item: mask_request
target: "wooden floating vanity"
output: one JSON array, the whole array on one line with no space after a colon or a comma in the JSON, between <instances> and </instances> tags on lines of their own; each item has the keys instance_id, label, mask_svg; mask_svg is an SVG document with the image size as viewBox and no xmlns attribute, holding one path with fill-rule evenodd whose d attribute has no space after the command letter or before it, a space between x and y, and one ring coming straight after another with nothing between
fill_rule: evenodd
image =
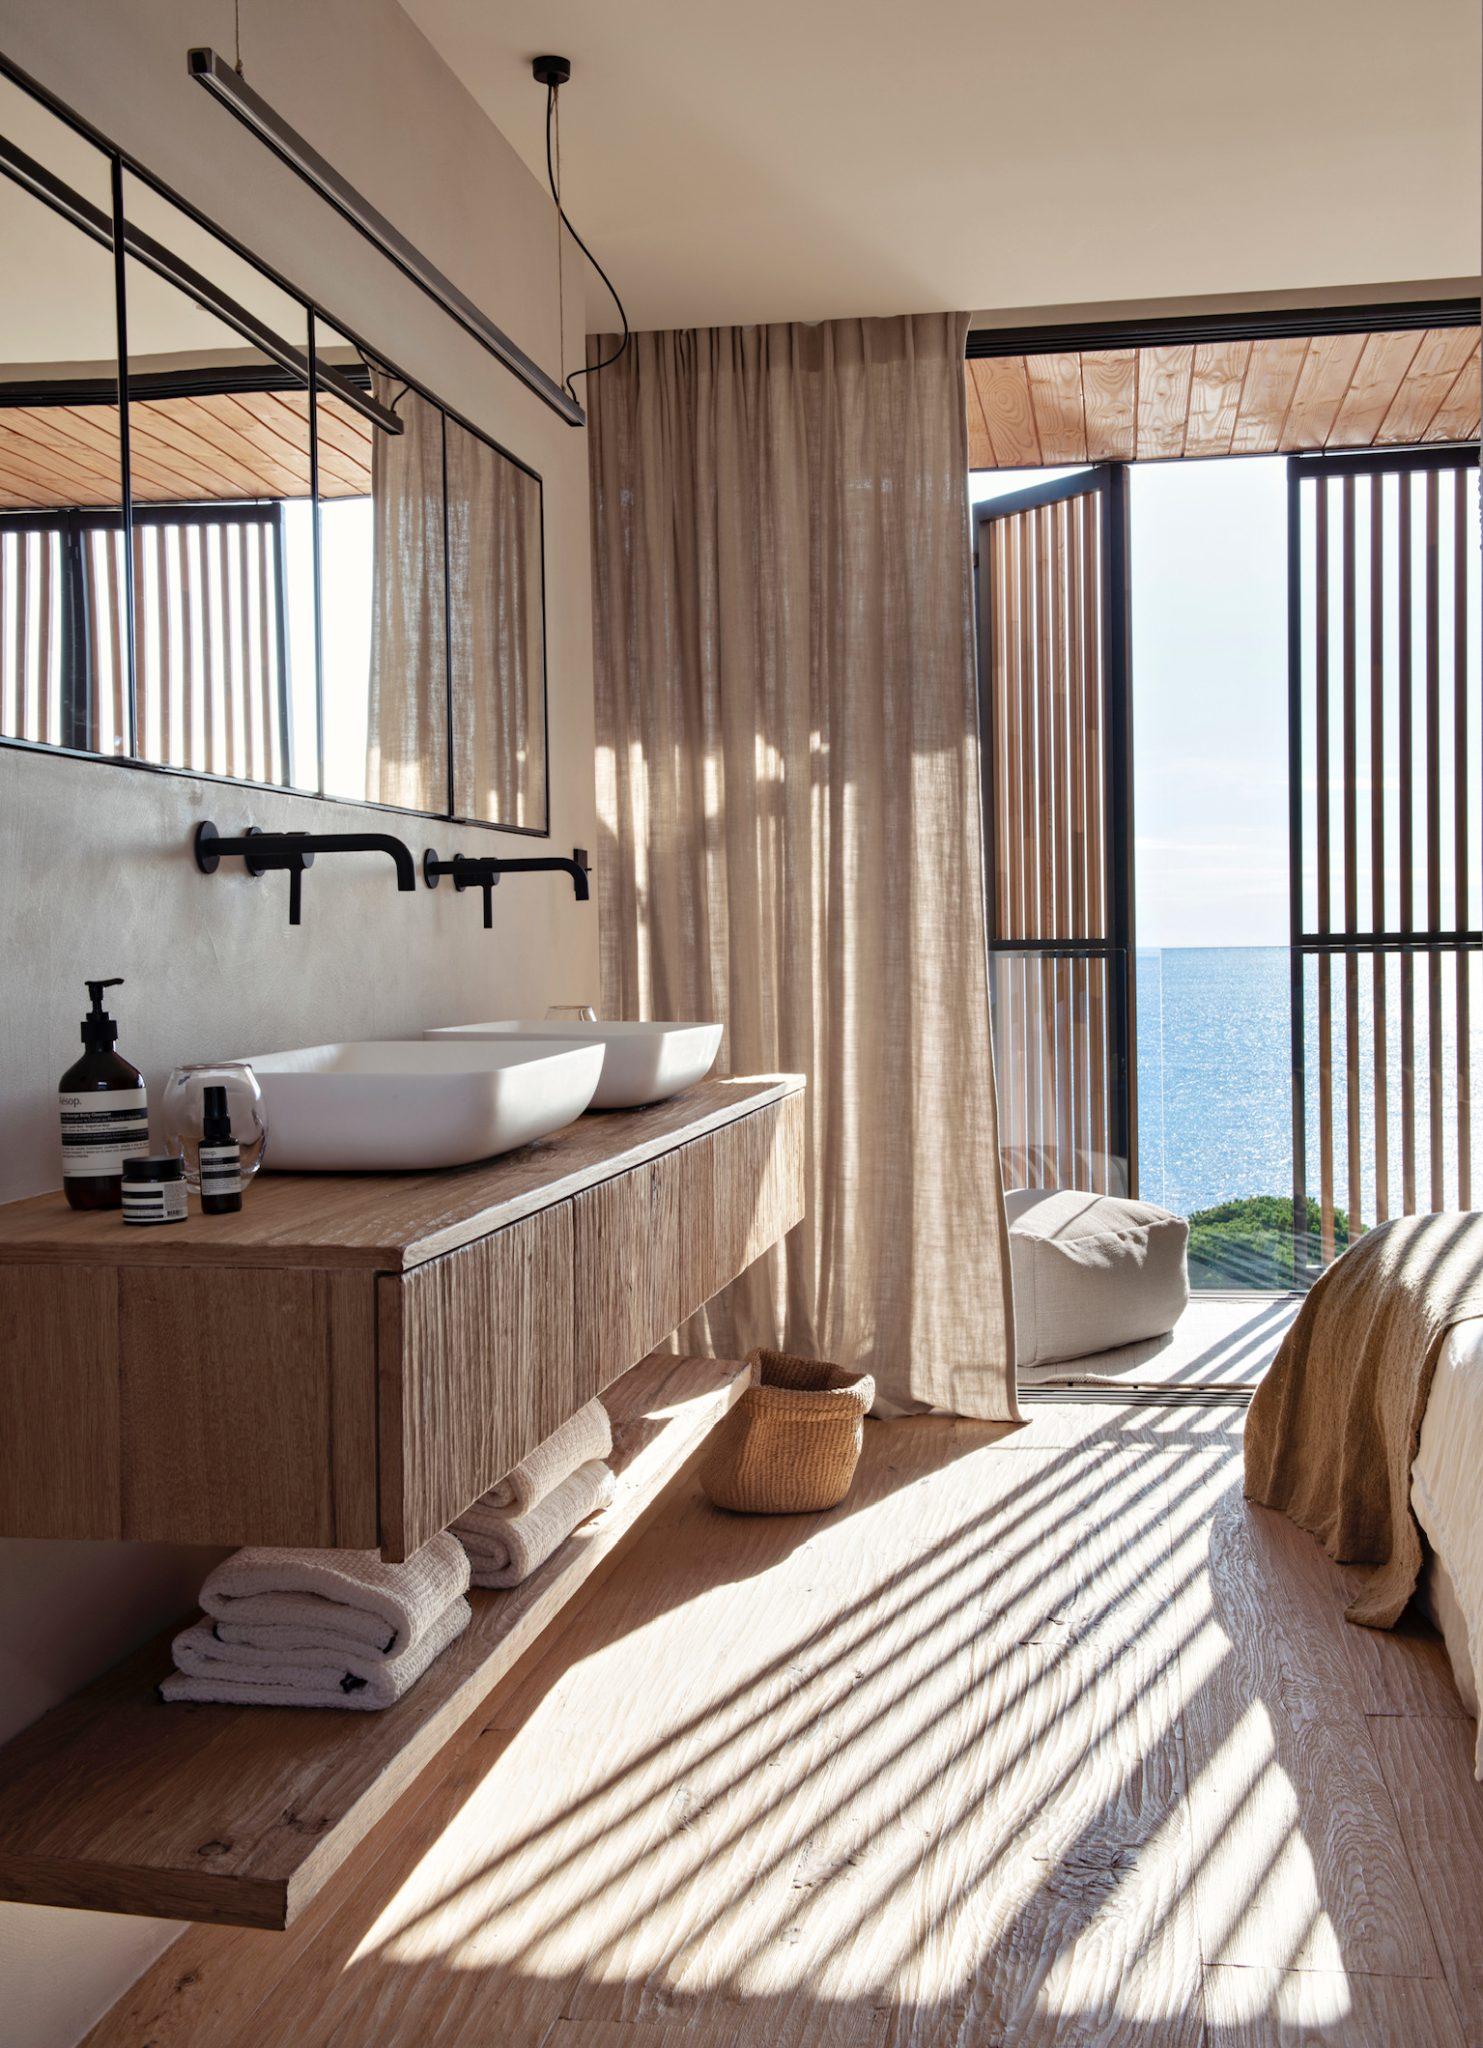
<instances>
[{"instance_id":1,"label":"wooden floating vanity","mask_svg":"<svg viewBox=\"0 0 1483 2048\"><path fill-rule=\"evenodd\" d=\"M583 1118L549 1140L471 1169L399 1176L260 1176L239 1213L155 1229L124 1228L117 1213L74 1214L59 1193L0 1207L0 1536L375 1548L400 1560L452 1520L569 1415L639 1361L799 1220L803 1212L803 1080L777 1076L707 1081L654 1108Z\"/></svg>"},{"instance_id":2,"label":"wooden floating vanity","mask_svg":"<svg viewBox=\"0 0 1483 2048\"><path fill-rule=\"evenodd\" d=\"M409 1176L263 1176L238 1214L149 1231L68 1210L60 1194L0 1207L0 1535L380 1548L400 1559L445 1525L581 1404L604 1391L615 1426L616 1501L517 1590L472 1593L473 1623L401 1702L377 1714L161 1703L172 1630L51 1711L0 1750L0 1899L285 1928L593 1573L610 1561L661 1488L683 1467L746 1384L739 1364L648 1354L803 1215L803 1081L785 1076L703 1082L665 1105L583 1119L546 1142L473 1169Z\"/></svg>"},{"instance_id":3,"label":"wooden floating vanity","mask_svg":"<svg viewBox=\"0 0 1483 2048\"><path fill-rule=\"evenodd\" d=\"M615 1500L513 1592L473 1591L471 1625L400 1702L379 1713L161 1703L155 1688L171 1664L168 1632L45 1715L0 1750L0 1899L285 1929L584 1585L612 1563L646 1511L744 1389L747 1370L733 1362L656 1356L622 1377L608 1397L614 1430Z\"/></svg>"}]
</instances>

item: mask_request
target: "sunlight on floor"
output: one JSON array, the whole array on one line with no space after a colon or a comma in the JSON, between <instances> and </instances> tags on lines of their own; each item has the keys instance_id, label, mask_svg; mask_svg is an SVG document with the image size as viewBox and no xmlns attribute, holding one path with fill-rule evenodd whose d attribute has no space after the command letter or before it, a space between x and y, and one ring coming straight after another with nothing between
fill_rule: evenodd
<instances>
[{"instance_id":1,"label":"sunlight on floor","mask_svg":"<svg viewBox=\"0 0 1483 2048\"><path fill-rule=\"evenodd\" d=\"M1275 1760L1272 1722L1259 1702L1247 1709L1204 1773L1190 1788L1195 1857L1202 1870L1202 1889L1217 1905L1209 1953L1216 1958L1241 1951L1245 1938L1261 1938L1267 1961L1276 1966L1342 1970L1343 1959L1333 1926L1320 1906L1317 1870L1299 1831L1299 1803L1293 1784ZM1282 1951L1273 1954L1270 1939L1275 1908L1289 1919ZM1307 1897L1315 1902L1311 1912L1293 1921L1293 1901Z\"/></svg>"},{"instance_id":2,"label":"sunlight on floor","mask_svg":"<svg viewBox=\"0 0 1483 2048\"><path fill-rule=\"evenodd\" d=\"M451 1889L420 1868L356 1952L473 1971L516 1958L547 1975L574 1968L612 1985L661 1979L663 2007L708 1994L746 2001L800 1993L854 2001L904 1980L919 2004L959 2001L985 1955L1049 1913L1060 1945L1024 1991L1048 2014L1080 2009L1091 1979L1127 2018L1158 2017L1180 1976L1178 1918L1186 1910L1191 1856L1174 1731L1183 1700L1168 1517L1179 1477L1161 1458L986 1449L898 1476L896 1490L804 1538L776 1560L777 1592L754 1580L745 1598L776 1613L760 1660L736 1625L737 1584L724 1579L589 1648L510 1743L457 1826L468 1846L440 1844L439 1865L465 1873ZM642 1686L649 1741L595 1702L627 1697ZM661 1633L683 1613L684 1665L664 1659Z\"/></svg>"},{"instance_id":3,"label":"sunlight on floor","mask_svg":"<svg viewBox=\"0 0 1483 2048\"><path fill-rule=\"evenodd\" d=\"M1342 1576L1287 1525L1242 1501L1237 1411L1044 1405L1012 1431L937 1420L872 1427L852 1499L826 1518L719 1517L696 1493L675 1498L557 1645L490 1701L481 1732L442 1772L338 1950L276 1996L272 2048L316 2048L371 2037L460 2048L678 2048L1270 2048L1294 2039L1333 2048L1418 2041L1463 2048L1353 1674L1393 1671L1398 1695L1438 1685L1425 1643L1365 1638L1348 1664ZM238 2048L227 2030L201 2048Z\"/></svg>"}]
</instances>

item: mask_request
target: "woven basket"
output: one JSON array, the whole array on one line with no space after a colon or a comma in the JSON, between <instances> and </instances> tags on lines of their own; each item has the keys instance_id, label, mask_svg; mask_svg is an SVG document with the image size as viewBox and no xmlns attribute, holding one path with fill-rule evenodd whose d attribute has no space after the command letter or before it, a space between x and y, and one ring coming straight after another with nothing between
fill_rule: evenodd
<instances>
[{"instance_id":1,"label":"woven basket","mask_svg":"<svg viewBox=\"0 0 1483 2048\"><path fill-rule=\"evenodd\" d=\"M874 1380L828 1363L760 1349L751 1353L752 1382L719 1428L699 1478L715 1506L737 1512L778 1514L822 1511L836 1506L849 1492L861 1450L864 1417L874 1398Z\"/></svg>"}]
</instances>

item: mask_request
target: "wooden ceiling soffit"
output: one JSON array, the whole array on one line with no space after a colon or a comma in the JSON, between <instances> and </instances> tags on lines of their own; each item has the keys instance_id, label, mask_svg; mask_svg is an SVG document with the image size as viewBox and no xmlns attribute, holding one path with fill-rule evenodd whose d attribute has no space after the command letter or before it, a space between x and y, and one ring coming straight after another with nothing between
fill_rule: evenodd
<instances>
[{"instance_id":1,"label":"wooden ceiling soffit","mask_svg":"<svg viewBox=\"0 0 1483 2048\"><path fill-rule=\"evenodd\" d=\"M1480 333L1474 325L1400 330L1155 343L1139 346L971 357L965 366L971 468L1055 467L1100 461L1160 460L1284 452L1314 452L1467 441L1480 433Z\"/></svg>"}]
</instances>

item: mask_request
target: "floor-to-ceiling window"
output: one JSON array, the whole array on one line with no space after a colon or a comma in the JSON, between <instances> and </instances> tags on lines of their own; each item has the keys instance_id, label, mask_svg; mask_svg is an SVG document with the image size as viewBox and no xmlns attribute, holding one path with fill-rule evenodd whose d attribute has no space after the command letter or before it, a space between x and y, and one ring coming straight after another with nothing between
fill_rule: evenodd
<instances>
[{"instance_id":1,"label":"floor-to-ceiling window","mask_svg":"<svg viewBox=\"0 0 1483 2048\"><path fill-rule=\"evenodd\" d=\"M1295 1256L1316 1272L1357 1232L1401 1213L1475 1205L1473 1089L1483 1058L1483 685L1480 675L1479 515L1477 451L1381 451L1294 459L1289 464L1294 798L1292 1048L1298 1082L1294 1169L1313 1213Z\"/></svg>"},{"instance_id":2,"label":"floor-to-ceiling window","mask_svg":"<svg viewBox=\"0 0 1483 2048\"><path fill-rule=\"evenodd\" d=\"M1286 464L1280 456L1135 465L1130 474L1131 596L1138 1028L1139 1186L1141 1195L1191 1219L1191 1279L1197 1287L1283 1287L1291 1281L1292 1118L1290 1114Z\"/></svg>"},{"instance_id":3,"label":"floor-to-ceiling window","mask_svg":"<svg viewBox=\"0 0 1483 2048\"><path fill-rule=\"evenodd\" d=\"M1478 515L1476 460L1467 450L1346 462L1275 456L974 474L995 1018L1006 1176L1014 1184L1126 1186L1191 1218L1191 1279L1197 1287L1265 1290L1305 1284L1362 1228L1413 1208L1467 1206L1473 1194L1473 1093L1483 1051L1480 908L1483 891L1483 692L1478 673ZM1126 487L1124 560L1108 555L1109 528L1088 508L1113 474ZM1106 690L1125 636L1125 759L1108 743L1118 704ZM1115 776L1126 774L1133 830L1125 843L1112 830ZM1136 933L1136 969L1119 1012L1117 939ZM1111 915L1115 881L1127 886L1122 925ZM1114 620L1107 593L1119 581L1127 603ZM1117 1018L1131 1050L1120 1082Z\"/></svg>"}]
</instances>

